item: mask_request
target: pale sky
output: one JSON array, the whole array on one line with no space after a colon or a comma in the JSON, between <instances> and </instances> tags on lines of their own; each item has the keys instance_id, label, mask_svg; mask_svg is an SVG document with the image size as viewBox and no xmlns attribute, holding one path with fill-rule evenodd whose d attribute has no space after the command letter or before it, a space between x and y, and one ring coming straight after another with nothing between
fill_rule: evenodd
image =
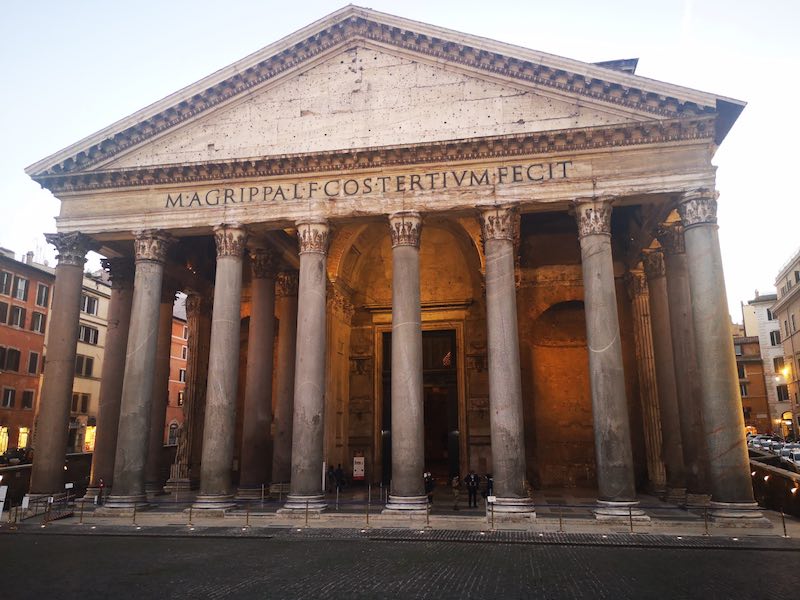
<instances>
[{"instance_id":1,"label":"pale sky","mask_svg":"<svg viewBox=\"0 0 800 600\"><path fill-rule=\"evenodd\" d=\"M716 154L720 233L730 311L735 321L741 322L740 301L774 291L774 280L782 265L800 248L797 174L800 169L795 145L800 138L800 119L792 114L800 91L800 3L795 0L665 0L656 3L639 0L482 1L410 0L403 2L365 1L363 5L395 15L587 62L639 57L639 75L743 100L749 103ZM54 249L45 243L42 233L54 231L59 202L25 175L23 168L342 7L345 3L313 0L291 3L268 0L138 0L127 2L80 0L7 0L0 15L0 67L4 91L0 96L0 245L20 255L30 250L53 263Z\"/></svg>"}]
</instances>

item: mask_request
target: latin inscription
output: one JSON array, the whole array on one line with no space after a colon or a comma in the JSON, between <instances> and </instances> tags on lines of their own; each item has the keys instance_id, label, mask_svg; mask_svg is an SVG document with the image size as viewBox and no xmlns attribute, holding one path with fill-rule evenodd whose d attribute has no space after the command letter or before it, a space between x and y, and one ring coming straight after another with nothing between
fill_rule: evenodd
<instances>
[{"instance_id":1,"label":"latin inscription","mask_svg":"<svg viewBox=\"0 0 800 600\"><path fill-rule=\"evenodd\" d=\"M165 208L187 208L263 202L290 202L299 200L424 192L457 188L486 187L526 183L538 184L548 181L569 178L573 165L573 161L556 161L535 164L500 166L491 169L439 171L417 174L401 174L342 179L337 179L230 188L216 188L205 191L191 191L171 192L167 194Z\"/></svg>"}]
</instances>

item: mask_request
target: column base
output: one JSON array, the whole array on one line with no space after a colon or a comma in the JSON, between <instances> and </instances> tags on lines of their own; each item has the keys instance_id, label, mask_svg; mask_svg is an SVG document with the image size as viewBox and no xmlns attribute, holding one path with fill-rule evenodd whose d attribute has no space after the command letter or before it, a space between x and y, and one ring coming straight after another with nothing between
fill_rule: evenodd
<instances>
[{"instance_id":1,"label":"column base","mask_svg":"<svg viewBox=\"0 0 800 600\"><path fill-rule=\"evenodd\" d=\"M610 522L629 522L631 519L636 522L643 523L650 523L650 518L642 509L638 508L640 502L636 501L612 501L596 500L597 507L594 511L596 520Z\"/></svg>"},{"instance_id":2,"label":"column base","mask_svg":"<svg viewBox=\"0 0 800 600\"><path fill-rule=\"evenodd\" d=\"M236 499L247 500L255 500L268 499L270 492L270 486L265 484L264 487L260 486L240 486L237 490L236 495Z\"/></svg>"},{"instance_id":3,"label":"column base","mask_svg":"<svg viewBox=\"0 0 800 600\"><path fill-rule=\"evenodd\" d=\"M522 516L522 515L535 518L535 507L532 499L528 498L498 497L493 504L493 510L496 515L512 515L516 514ZM490 511L492 510L490 505Z\"/></svg>"},{"instance_id":4,"label":"column base","mask_svg":"<svg viewBox=\"0 0 800 600\"><path fill-rule=\"evenodd\" d=\"M732 503L711 501L710 506L712 519L716 525L724 527L741 527L764 528L773 528L772 524L762 513L757 503Z\"/></svg>"},{"instance_id":5,"label":"column base","mask_svg":"<svg viewBox=\"0 0 800 600\"><path fill-rule=\"evenodd\" d=\"M704 494L688 492L686 496L686 500L685 504L687 508L705 508L710 506L711 500L711 496L707 494Z\"/></svg>"},{"instance_id":6,"label":"column base","mask_svg":"<svg viewBox=\"0 0 800 600\"><path fill-rule=\"evenodd\" d=\"M687 495L685 488L676 488L668 487L663 497L664 501L673 504L682 506L686 503Z\"/></svg>"},{"instance_id":7,"label":"column base","mask_svg":"<svg viewBox=\"0 0 800 600\"><path fill-rule=\"evenodd\" d=\"M327 507L324 495L320 494L310 495L301 495L289 494L283 507L276 512L282 514L295 514L302 513L306 511L318 513L324 511Z\"/></svg>"},{"instance_id":8,"label":"column base","mask_svg":"<svg viewBox=\"0 0 800 600\"><path fill-rule=\"evenodd\" d=\"M162 485L156 482L145 482L145 493L148 498L152 498L156 496L161 495L164 493Z\"/></svg>"},{"instance_id":9,"label":"column base","mask_svg":"<svg viewBox=\"0 0 800 600\"><path fill-rule=\"evenodd\" d=\"M134 507L138 510L147 506L148 506L147 497L145 494L128 495L116 495L112 493L106 500L103 506L104 509L125 510L132 510Z\"/></svg>"},{"instance_id":10,"label":"column base","mask_svg":"<svg viewBox=\"0 0 800 600\"><path fill-rule=\"evenodd\" d=\"M84 496L81 501L94 503L101 494L101 487L88 487L85 492Z\"/></svg>"},{"instance_id":11,"label":"column base","mask_svg":"<svg viewBox=\"0 0 800 600\"><path fill-rule=\"evenodd\" d=\"M163 489L165 493L186 492L191 490L191 482L187 477L182 479L169 479L165 484Z\"/></svg>"},{"instance_id":12,"label":"column base","mask_svg":"<svg viewBox=\"0 0 800 600\"><path fill-rule=\"evenodd\" d=\"M193 510L225 511L236 507L236 503L232 494L199 494L192 505Z\"/></svg>"},{"instance_id":13,"label":"column base","mask_svg":"<svg viewBox=\"0 0 800 600\"><path fill-rule=\"evenodd\" d=\"M417 513L424 514L428 511L428 499L427 495L415 496L398 496L390 494L384 509L382 510L382 514L388 514L405 515Z\"/></svg>"}]
</instances>

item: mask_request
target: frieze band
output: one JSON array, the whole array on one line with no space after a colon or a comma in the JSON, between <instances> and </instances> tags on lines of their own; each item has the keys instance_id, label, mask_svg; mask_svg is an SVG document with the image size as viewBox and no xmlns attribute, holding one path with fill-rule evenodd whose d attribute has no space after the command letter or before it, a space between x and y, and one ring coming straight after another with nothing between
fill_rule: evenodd
<instances>
[{"instance_id":1,"label":"frieze band","mask_svg":"<svg viewBox=\"0 0 800 600\"><path fill-rule=\"evenodd\" d=\"M419 249L422 224L422 219L419 213L412 211L404 211L389 215L389 221L392 247L405 246L411 246Z\"/></svg>"}]
</instances>

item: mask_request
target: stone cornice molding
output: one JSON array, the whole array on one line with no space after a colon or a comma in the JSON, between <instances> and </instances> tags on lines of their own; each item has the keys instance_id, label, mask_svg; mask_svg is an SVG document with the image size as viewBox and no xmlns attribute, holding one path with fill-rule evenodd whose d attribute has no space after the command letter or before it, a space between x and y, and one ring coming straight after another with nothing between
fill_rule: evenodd
<instances>
[{"instance_id":1,"label":"stone cornice molding","mask_svg":"<svg viewBox=\"0 0 800 600\"><path fill-rule=\"evenodd\" d=\"M223 224L214 227L214 236L217 254L217 258L229 257L238 258L242 257L246 248L248 233L245 227L235 224Z\"/></svg>"},{"instance_id":2,"label":"stone cornice molding","mask_svg":"<svg viewBox=\"0 0 800 600\"><path fill-rule=\"evenodd\" d=\"M101 265L108 275L112 289L120 290L132 288L134 279L135 269L134 260L130 257L120 257L116 258L107 258L101 259Z\"/></svg>"},{"instance_id":3,"label":"stone cornice molding","mask_svg":"<svg viewBox=\"0 0 800 600\"><path fill-rule=\"evenodd\" d=\"M330 228L327 222L323 220L301 220L296 223L299 248L299 253L313 253L326 254L328 248Z\"/></svg>"},{"instance_id":4,"label":"stone cornice molding","mask_svg":"<svg viewBox=\"0 0 800 600\"><path fill-rule=\"evenodd\" d=\"M640 271L630 271L625 274L626 291L631 302L641 295L647 295L649 291L647 283L647 279L644 273Z\"/></svg>"},{"instance_id":5,"label":"stone cornice molding","mask_svg":"<svg viewBox=\"0 0 800 600\"><path fill-rule=\"evenodd\" d=\"M392 247L405 246L410 246L419 249L422 224L422 217L418 212L412 211L400 211L389 216L389 225Z\"/></svg>"},{"instance_id":6,"label":"stone cornice molding","mask_svg":"<svg viewBox=\"0 0 800 600\"><path fill-rule=\"evenodd\" d=\"M598 198L590 199L578 199L573 202L578 229L579 239L591 235L611 235L611 220L612 208L610 199Z\"/></svg>"},{"instance_id":7,"label":"stone cornice molding","mask_svg":"<svg viewBox=\"0 0 800 600\"><path fill-rule=\"evenodd\" d=\"M247 158L215 163L190 163L115 170L105 170L36 176L35 181L53 192L71 192L158 185L231 180L249 178L302 175L444 162L482 160L521 156L535 156L630 146L706 139L713 140L715 134L714 116L642 122L454 140L399 146L391 146Z\"/></svg>"},{"instance_id":8,"label":"stone cornice molding","mask_svg":"<svg viewBox=\"0 0 800 600\"><path fill-rule=\"evenodd\" d=\"M673 222L661 226L658 231L657 238L665 254L669 256L685 253L685 246L684 229L682 223L678 222Z\"/></svg>"},{"instance_id":9,"label":"stone cornice molding","mask_svg":"<svg viewBox=\"0 0 800 600\"><path fill-rule=\"evenodd\" d=\"M685 230L695 226L704 225L716 225L717 221L717 200L718 194L716 191L707 189L701 189L686 192L679 202L677 209Z\"/></svg>"},{"instance_id":10,"label":"stone cornice molding","mask_svg":"<svg viewBox=\"0 0 800 600\"><path fill-rule=\"evenodd\" d=\"M657 278L664 277L666 272L664 258L664 253L660 250L650 250L643 254L642 259L646 276L649 281Z\"/></svg>"},{"instance_id":11,"label":"stone cornice molding","mask_svg":"<svg viewBox=\"0 0 800 600\"><path fill-rule=\"evenodd\" d=\"M135 233L134 241L135 261L138 263L144 261L154 262L162 264L166 262L168 250L174 240L168 233L161 231L148 230Z\"/></svg>"},{"instance_id":12,"label":"stone cornice molding","mask_svg":"<svg viewBox=\"0 0 800 600\"><path fill-rule=\"evenodd\" d=\"M155 114L139 113L116 126L111 126L99 134L30 167L31 176L71 172L88 168L158 135L294 69L306 62L340 47L349 47L361 41L380 47L393 47L441 62L534 86L601 102L624 109L666 117L716 113L716 97L675 86L667 86L642 78L624 75L586 63L550 60L542 54L511 46L501 49L517 56L502 54L499 48L478 48L489 41L441 29L437 30L420 24L358 10L320 28L309 28L305 39L294 37L294 42L283 48L276 47L274 53L253 64L238 63L233 74L220 81L208 81L207 89L185 90L185 98L176 93L169 104L162 104ZM422 33L379 20L385 20L429 31ZM694 97L694 101L675 98L669 92L686 97ZM561 65L546 65L542 59ZM660 91L645 91L644 86ZM47 166L49 160L58 161Z\"/></svg>"},{"instance_id":13,"label":"stone cornice molding","mask_svg":"<svg viewBox=\"0 0 800 600\"><path fill-rule=\"evenodd\" d=\"M276 295L279 297L296 297L298 293L299 277L298 271L283 271L278 273L276 280Z\"/></svg>"},{"instance_id":14,"label":"stone cornice molding","mask_svg":"<svg viewBox=\"0 0 800 600\"><path fill-rule=\"evenodd\" d=\"M265 248L255 248L250 251L251 266L254 279L274 278L276 269L276 258L275 254L272 250Z\"/></svg>"},{"instance_id":15,"label":"stone cornice molding","mask_svg":"<svg viewBox=\"0 0 800 600\"><path fill-rule=\"evenodd\" d=\"M515 207L507 206L497 206L485 207L479 206L479 221L481 228L481 237L484 244L490 239L499 240L506 240L516 244L519 236L519 215L518 211Z\"/></svg>"},{"instance_id":16,"label":"stone cornice molding","mask_svg":"<svg viewBox=\"0 0 800 600\"><path fill-rule=\"evenodd\" d=\"M54 245L59 253L56 257L59 266L61 265L78 266L83 267L86 261L86 252L97 249L98 245L92 238L83 234L76 232L71 233L55 233L45 234L45 238L48 243Z\"/></svg>"}]
</instances>

